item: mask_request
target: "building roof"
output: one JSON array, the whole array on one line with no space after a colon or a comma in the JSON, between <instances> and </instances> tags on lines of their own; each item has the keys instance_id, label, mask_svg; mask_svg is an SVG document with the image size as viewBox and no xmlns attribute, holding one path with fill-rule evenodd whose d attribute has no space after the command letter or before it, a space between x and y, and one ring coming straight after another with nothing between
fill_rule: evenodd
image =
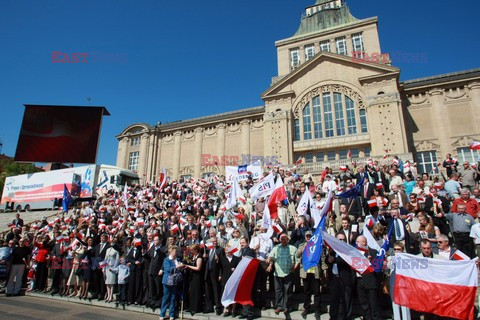
<instances>
[{"instance_id":1,"label":"building roof","mask_svg":"<svg viewBox=\"0 0 480 320\"><path fill-rule=\"evenodd\" d=\"M263 115L265 108L264 106L256 106L258 107L253 107L237 110L206 116L199 117L185 120L181 120L158 125L157 124L157 128L161 130L170 130L189 126L193 126L201 124L216 122L227 121L234 118L243 118L247 116L259 115Z\"/></svg>"},{"instance_id":2,"label":"building roof","mask_svg":"<svg viewBox=\"0 0 480 320\"><path fill-rule=\"evenodd\" d=\"M470 79L475 78L480 78L480 68L475 68L477 69L472 69L433 76L409 80L399 83L405 89L411 89L419 87L430 86L443 83L454 81L458 81Z\"/></svg>"}]
</instances>

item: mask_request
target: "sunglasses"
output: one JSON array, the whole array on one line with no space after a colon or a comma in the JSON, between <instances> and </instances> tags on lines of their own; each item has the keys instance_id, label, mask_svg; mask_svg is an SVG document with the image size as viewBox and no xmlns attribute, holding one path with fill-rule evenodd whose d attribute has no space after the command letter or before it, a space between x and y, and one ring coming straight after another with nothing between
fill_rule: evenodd
<instances>
[{"instance_id":1,"label":"sunglasses","mask_svg":"<svg viewBox=\"0 0 480 320\"><path fill-rule=\"evenodd\" d=\"M437 241L437 243L441 243L440 244L444 243L444 241Z\"/></svg>"},{"instance_id":2,"label":"sunglasses","mask_svg":"<svg viewBox=\"0 0 480 320\"><path fill-rule=\"evenodd\" d=\"M402 249L400 248L394 248L394 251L402 251Z\"/></svg>"}]
</instances>

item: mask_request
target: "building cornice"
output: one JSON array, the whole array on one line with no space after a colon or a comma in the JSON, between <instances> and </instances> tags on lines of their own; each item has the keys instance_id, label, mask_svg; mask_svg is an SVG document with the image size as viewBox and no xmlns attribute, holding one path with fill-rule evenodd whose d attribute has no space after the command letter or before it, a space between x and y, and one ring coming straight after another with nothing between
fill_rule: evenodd
<instances>
[{"instance_id":1,"label":"building cornice","mask_svg":"<svg viewBox=\"0 0 480 320\"><path fill-rule=\"evenodd\" d=\"M427 90L434 87L444 86L451 85L457 85L463 83L471 82L480 80L480 68L445 74L435 76L416 79L404 81L399 84L402 91L406 92L410 91Z\"/></svg>"}]
</instances>

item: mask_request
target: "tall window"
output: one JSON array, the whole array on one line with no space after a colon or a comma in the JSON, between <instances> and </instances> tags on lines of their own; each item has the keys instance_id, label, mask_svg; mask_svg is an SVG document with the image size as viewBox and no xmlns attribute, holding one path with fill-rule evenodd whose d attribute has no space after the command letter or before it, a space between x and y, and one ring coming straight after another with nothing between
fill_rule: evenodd
<instances>
[{"instance_id":1,"label":"tall window","mask_svg":"<svg viewBox=\"0 0 480 320\"><path fill-rule=\"evenodd\" d=\"M347 159L348 153L346 149L342 149L340 150L339 151L339 158L342 159Z\"/></svg>"},{"instance_id":2,"label":"tall window","mask_svg":"<svg viewBox=\"0 0 480 320\"><path fill-rule=\"evenodd\" d=\"M429 173L436 172L436 168L437 160L436 151L432 151L418 152L417 155L417 163L418 173Z\"/></svg>"},{"instance_id":3,"label":"tall window","mask_svg":"<svg viewBox=\"0 0 480 320\"><path fill-rule=\"evenodd\" d=\"M299 48L293 48L295 49L290 49L290 63L291 69L293 69L297 67L300 63L300 57Z\"/></svg>"},{"instance_id":4,"label":"tall window","mask_svg":"<svg viewBox=\"0 0 480 320\"><path fill-rule=\"evenodd\" d=\"M303 112L303 124L304 136L304 140L307 140L312 139L312 130L311 126L310 109L310 105L308 104L304 107Z\"/></svg>"},{"instance_id":5,"label":"tall window","mask_svg":"<svg viewBox=\"0 0 480 320\"><path fill-rule=\"evenodd\" d=\"M351 148L350 150L351 156L354 160L355 159L359 157L359 148Z\"/></svg>"},{"instance_id":6,"label":"tall window","mask_svg":"<svg viewBox=\"0 0 480 320\"><path fill-rule=\"evenodd\" d=\"M330 93L324 93L323 96L324 117L325 121L325 133L326 137L334 137L333 122L332 107L331 102Z\"/></svg>"},{"instance_id":7,"label":"tall window","mask_svg":"<svg viewBox=\"0 0 480 320\"><path fill-rule=\"evenodd\" d=\"M480 156L480 152L477 150L472 150L468 147L464 147L466 148L457 148L458 161L462 162L467 161L470 163L476 163L476 161L479 157Z\"/></svg>"},{"instance_id":8,"label":"tall window","mask_svg":"<svg viewBox=\"0 0 480 320\"><path fill-rule=\"evenodd\" d=\"M336 159L336 152L333 150L327 152L328 160L331 161Z\"/></svg>"},{"instance_id":9,"label":"tall window","mask_svg":"<svg viewBox=\"0 0 480 320\"><path fill-rule=\"evenodd\" d=\"M324 152L317 152L316 155L316 162L323 162L324 160L324 156L325 156Z\"/></svg>"},{"instance_id":10,"label":"tall window","mask_svg":"<svg viewBox=\"0 0 480 320\"><path fill-rule=\"evenodd\" d=\"M313 153L306 153L305 156L305 162L308 163L312 163L313 161Z\"/></svg>"},{"instance_id":11,"label":"tall window","mask_svg":"<svg viewBox=\"0 0 480 320\"><path fill-rule=\"evenodd\" d=\"M311 45L307 45L304 47L305 53L305 61L306 61L312 58L315 54L315 48L314 44L309 44Z\"/></svg>"},{"instance_id":12,"label":"tall window","mask_svg":"<svg viewBox=\"0 0 480 320\"><path fill-rule=\"evenodd\" d=\"M139 137L135 137L131 138L131 146L139 146L140 144L140 142L141 138Z\"/></svg>"},{"instance_id":13,"label":"tall window","mask_svg":"<svg viewBox=\"0 0 480 320\"><path fill-rule=\"evenodd\" d=\"M365 109L360 109L362 110L359 110L360 119L361 127L361 132L364 133L368 132L367 122L366 113Z\"/></svg>"},{"instance_id":14,"label":"tall window","mask_svg":"<svg viewBox=\"0 0 480 320\"><path fill-rule=\"evenodd\" d=\"M337 134L338 136L345 135L345 130L344 115L343 111L342 94L338 93L334 93L335 116L336 120L336 124Z\"/></svg>"},{"instance_id":15,"label":"tall window","mask_svg":"<svg viewBox=\"0 0 480 320\"><path fill-rule=\"evenodd\" d=\"M322 133L322 124L321 119L322 121L321 113L321 109L320 98L321 97L317 96L313 98L313 110L314 130L314 135L315 139L317 139L322 138L323 134Z\"/></svg>"},{"instance_id":16,"label":"tall window","mask_svg":"<svg viewBox=\"0 0 480 320\"><path fill-rule=\"evenodd\" d=\"M134 171L138 170L139 154L139 152L137 151L135 152L131 152L129 158L129 164L128 169Z\"/></svg>"},{"instance_id":17,"label":"tall window","mask_svg":"<svg viewBox=\"0 0 480 320\"><path fill-rule=\"evenodd\" d=\"M363 54L365 50L364 48L363 39L362 33L355 33L357 34L352 34L352 46L353 50L357 55L358 56L359 51L360 53L360 57L363 57Z\"/></svg>"},{"instance_id":18,"label":"tall window","mask_svg":"<svg viewBox=\"0 0 480 320\"><path fill-rule=\"evenodd\" d=\"M299 119L295 119L294 122L294 141L299 141L300 139L300 121Z\"/></svg>"},{"instance_id":19,"label":"tall window","mask_svg":"<svg viewBox=\"0 0 480 320\"><path fill-rule=\"evenodd\" d=\"M355 108L353 100L346 96L345 98L346 102L347 121L348 127L348 134L356 134L356 125Z\"/></svg>"},{"instance_id":20,"label":"tall window","mask_svg":"<svg viewBox=\"0 0 480 320\"><path fill-rule=\"evenodd\" d=\"M330 41L328 40L324 41L321 41L320 44L320 49L321 51L330 52Z\"/></svg>"},{"instance_id":21,"label":"tall window","mask_svg":"<svg viewBox=\"0 0 480 320\"><path fill-rule=\"evenodd\" d=\"M370 146L365 147L363 149L365 158L366 157L370 157L371 151L371 150Z\"/></svg>"},{"instance_id":22,"label":"tall window","mask_svg":"<svg viewBox=\"0 0 480 320\"><path fill-rule=\"evenodd\" d=\"M339 54L345 55L347 54L346 39L345 37L341 37L336 39L336 52Z\"/></svg>"}]
</instances>

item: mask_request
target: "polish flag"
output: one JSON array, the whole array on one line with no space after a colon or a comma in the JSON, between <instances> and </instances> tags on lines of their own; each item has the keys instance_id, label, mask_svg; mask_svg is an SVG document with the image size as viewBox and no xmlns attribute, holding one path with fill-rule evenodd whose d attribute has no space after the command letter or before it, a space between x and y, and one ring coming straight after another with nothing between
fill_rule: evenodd
<instances>
[{"instance_id":1,"label":"polish flag","mask_svg":"<svg viewBox=\"0 0 480 320\"><path fill-rule=\"evenodd\" d=\"M345 166L340 166L339 170L340 169L342 171L346 171L347 169L347 167Z\"/></svg>"},{"instance_id":2,"label":"polish flag","mask_svg":"<svg viewBox=\"0 0 480 320\"><path fill-rule=\"evenodd\" d=\"M85 236L83 233L83 231L82 233L81 231L77 233L77 238L82 241L84 240Z\"/></svg>"},{"instance_id":3,"label":"polish flag","mask_svg":"<svg viewBox=\"0 0 480 320\"><path fill-rule=\"evenodd\" d=\"M276 232L274 233L281 234L283 232L283 228L278 224L273 224L272 226L274 231Z\"/></svg>"},{"instance_id":4,"label":"polish flag","mask_svg":"<svg viewBox=\"0 0 480 320\"><path fill-rule=\"evenodd\" d=\"M375 199L367 201L367 203L370 208L376 207L377 205L377 201L378 200Z\"/></svg>"},{"instance_id":5,"label":"polish flag","mask_svg":"<svg viewBox=\"0 0 480 320\"><path fill-rule=\"evenodd\" d=\"M132 235L135 231L135 227L134 226L130 226L129 229L129 231Z\"/></svg>"},{"instance_id":6,"label":"polish flag","mask_svg":"<svg viewBox=\"0 0 480 320\"><path fill-rule=\"evenodd\" d=\"M430 259L404 253L395 254L394 260L396 273L394 288L394 302L399 305L404 306L417 311L429 313L444 317L449 317L457 319L474 319L474 307L478 282L478 274L475 260L454 261L438 259ZM431 303L433 298L436 303Z\"/></svg>"},{"instance_id":7,"label":"polish flag","mask_svg":"<svg viewBox=\"0 0 480 320\"><path fill-rule=\"evenodd\" d=\"M32 225L31 229L32 227L32 230L38 230L39 228L38 224L33 224L35 225Z\"/></svg>"},{"instance_id":8,"label":"polish flag","mask_svg":"<svg viewBox=\"0 0 480 320\"><path fill-rule=\"evenodd\" d=\"M398 165L399 164L399 160L397 159L393 159L393 164Z\"/></svg>"},{"instance_id":9,"label":"polish flag","mask_svg":"<svg viewBox=\"0 0 480 320\"><path fill-rule=\"evenodd\" d=\"M135 238L133 241L133 245L137 247L142 245L142 242L140 238Z\"/></svg>"},{"instance_id":10,"label":"polish flag","mask_svg":"<svg viewBox=\"0 0 480 320\"><path fill-rule=\"evenodd\" d=\"M228 250L227 251L228 253L233 255L235 253L240 249L236 246L230 246Z\"/></svg>"},{"instance_id":11,"label":"polish flag","mask_svg":"<svg viewBox=\"0 0 480 320\"><path fill-rule=\"evenodd\" d=\"M177 233L179 229L178 225L176 224L171 227L170 228L170 232L173 234Z\"/></svg>"},{"instance_id":12,"label":"polish flag","mask_svg":"<svg viewBox=\"0 0 480 320\"><path fill-rule=\"evenodd\" d=\"M179 223L183 225L187 223L187 219L183 218L185 217L181 217L180 216Z\"/></svg>"},{"instance_id":13,"label":"polish flag","mask_svg":"<svg viewBox=\"0 0 480 320\"><path fill-rule=\"evenodd\" d=\"M417 196L417 201L420 203L424 203L425 201L425 197L423 196L419 196L421 195Z\"/></svg>"},{"instance_id":14,"label":"polish flag","mask_svg":"<svg viewBox=\"0 0 480 320\"><path fill-rule=\"evenodd\" d=\"M58 217L53 221L56 223L60 223L61 219Z\"/></svg>"},{"instance_id":15,"label":"polish flag","mask_svg":"<svg viewBox=\"0 0 480 320\"><path fill-rule=\"evenodd\" d=\"M138 224L138 226L143 227L145 224L145 222L143 218L137 218L136 221Z\"/></svg>"},{"instance_id":16,"label":"polish flag","mask_svg":"<svg viewBox=\"0 0 480 320\"><path fill-rule=\"evenodd\" d=\"M249 305L253 306L251 295L256 273L259 265L259 260L248 257L243 257L237 266L227 282L221 299L222 305L226 307L234 303L238 303L242 305Z\"/></svg>"},{"instance_id":17,"label":"polish flag","mask_svg":"<svg viewBox=\"0 0 480 320\"><path fill-rule=\"evenodd\" d=\"M461 251L457 249L453 255L451 260L470 260L470 257L469 257Z\"/></svg>"},{"instance_id":18,"label":"polish flag","mask_svg":"<svg viewBox=\"0 0 480 320\"><path fill-rule=\"evenodd\" d=\"M56 236L56 241L59 242L63 242L64 241L64 237L65 236L61 235L57 237Z\"/></svg>"},{"instance_id":19,"label":"polish flag","mask_svg":"<svg viewBox=\"0 0 480 320\"><path fill-rule=\"evenodd\" d=\"M106 229L107 226L103 223L98 226L100 230L101 229Z\"/></svg>"},{"instance_id":20,"label":"polish flag","mask_svg":"<svg viewBox=\"0 0 480 320\"><path fill-rule=\"evenodd\" d=\"M383 188L383 184L381 183L377 183L376 186L377 189L380 190Z\"/></svg>"},{"instance_id":21,"label":"polish flag","mask_svg":"<svg viewBox=\"0 0 480 320\"><path fill-rule=\"evenodd\" d=\"M68 216L65 220L65 223L70 224L71 220L70 216L69 218Z\"/></svg>"},{"instance_id":22,"label":"polish flag","mask_svg":"<svg viewBox=\"0 0 480 320\"><path fill-rule=\"evenodd\" d=\"M295 163L296 166L297 164L297 166L303 163L303 158L301 155Z\"/></svg>"},{"instance_id":23,"label":"polish flag","mask_svg":"<svg viewBox=\"0 0 480 320\"><path fill-rule=\"evenodd\" d=\"M441 189L442 185L442 183L435 183L434 185L435 189Z\"/></svg>"},{"instance_id":24,"label":"polish flag","mask_svg":"<svg viewBox=\"0 0 480 320\"><path fill-rule=\"evenodd\" d=\"M166 171L163 165L162 168L160 175L160 179L159 177L160 183L159 190L161 191L165 185L166 183L167 178Z\"/></svg>"},{"instance_id":25,"label":"polish flag","mask_svg":"<svg viewBox=\"0 0 480 320\"><path fill-rule=\"evenodd\" d=\"M480 142L476 141L472 141L470 144L470 149L473 150L480 150Z\"/></svg>"},{"instance_id":26,"label":"polish flag","mask_svg":"<svg viewBox=\"0 0 480 320\"><path fill-rule=\"evenodd\" d=\"M326 232L322 230L322 234L324 242L332 249L347 263L358 273L361 274L372 272L373 268L370 263L368 259L356 248L342 241L337 239Z\"/></svg>"},{"instance_id":27,"label":"polish flag","mask_svg":"<svg viewBox=\"0 0 480 320\"><path fill-rule=\"evenodd\" d=\"M206 245L206 247L210 250L214 248L214 244L211 242L207 242Z\"/></svg>"},{"instance_id":28,"label":"polish flag","mask_svg":"<svg viewBox=\"0 0 480 320\"><path fill-rule=\"evenodd\" d=\"M48 224L48 226L53 227L54 223L54 221L49 221Z\"/></svg>"},{"instance_id":29,"label":"polish flag","mask_svg":"<svg viewBox=\"0 0 480 320\"><path fill-rule=\"evenodd\" d=\"M268 202L268 207L270 211L271 218L274 219L278 218L277 208L277 202L279 201L283 202L287 200L287 196L284 185L282 180L279 176L275 184L275 189L271 195Z\"/></svg>"},{"instance_id":30,"label":"polish flag","mask_svg":"<svg viewBox=\"0 0 480 320\"><path fill-rule=\"evenodd\" d=\"M382 198L382 204L384 207L388 206L388 199L387 199L383 197Z\"/></svg>"},{"instance_id":31,"label":"polish flag","mask_svg":"<svg viewBox=\"0 0 480 320\"><path fill-rule=\"evenodd\" d=\"M99 264L100 268L102 269L108 266L108 263L105 259L103 262L102 260Z\"/></svg>"}]
</instances>

